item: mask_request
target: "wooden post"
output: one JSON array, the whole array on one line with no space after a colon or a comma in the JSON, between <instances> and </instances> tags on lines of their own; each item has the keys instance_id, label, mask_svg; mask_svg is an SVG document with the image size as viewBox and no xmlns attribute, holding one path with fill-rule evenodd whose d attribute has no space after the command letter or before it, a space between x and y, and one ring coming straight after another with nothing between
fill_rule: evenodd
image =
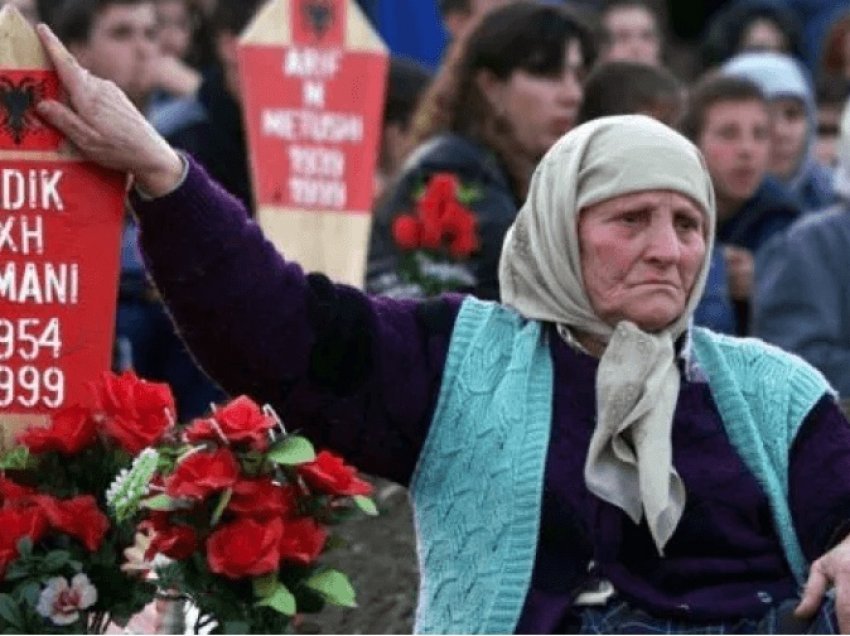
<instances>
[{"instance_id":1,"label":"wooden post","mask_svg":"<svg viewBox=\"0 0 850 636\"><path fill-rule=\"evenodd\" d=\"M8 447L23 427L46 422L51 412L67 405L89 402L87 384L110 367L117 291L120 240L125 194L125 176L84 163L61 135L38 118L34 107L40 99L61 97L58 78L50 66L36 33L14 7L7 5L0 10L0 434L0 449Z\"/></svg>"},{"instance_id":2,"label":"wooden post","mask_svg":"<svg viewBox=\"0 0 850 636\"><path fill-rule=\"evenodd\" d=\"M363 287L370 230L375 168L379 144L387 69L387 50L353 0L271 0L258 14L241 38L239 59L258 220L265 233L287 259L298 261L306 270L323 272L334 280Z\"/></svg>"}]
</instances>

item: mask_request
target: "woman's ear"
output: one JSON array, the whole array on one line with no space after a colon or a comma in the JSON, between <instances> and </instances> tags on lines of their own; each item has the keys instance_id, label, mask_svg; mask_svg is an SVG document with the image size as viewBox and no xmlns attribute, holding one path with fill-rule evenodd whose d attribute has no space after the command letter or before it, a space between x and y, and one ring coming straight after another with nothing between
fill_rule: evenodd
<instances>
[{"instance_id":1,"label":"woman's ear","mask_svg":"<svg viewBox=\"0 0 850 636\"><path fill-rule=\"evenodd\" d=\"M502 112L507 83L499 78L490 71L485 69L478 72L474 80L480 92L488 101L495 112Z\"/></svg>"}]
</instances>

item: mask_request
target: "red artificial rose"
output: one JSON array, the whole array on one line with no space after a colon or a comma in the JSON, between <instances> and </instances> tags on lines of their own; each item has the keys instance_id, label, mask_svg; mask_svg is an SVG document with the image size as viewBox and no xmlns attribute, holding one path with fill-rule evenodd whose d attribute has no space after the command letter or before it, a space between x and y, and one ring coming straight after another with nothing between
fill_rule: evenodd
<instances>
[{"instance_id":1,"label":"red artificial rose","mask_svg":"<svg viewBox=\"0 0 850 636\"><path fill-rule=\"evenodd\" d=\"M45 427L32 427L20 435L17 441L27 447L31 453L39 454L53 451L68 455L76 454L93 444L97 438L97 425L89 410L79 406L71 406L52 414L50 425Z\"/></svg>"},{"instance_id":2,"label":"red artificial rose","mask_svg":"<svg viewBox=\"0 0 850 636\"><path fill-rule=\"evenodd\" d=\"M222 448L215 451L201 451L193 453L179 463L174 473L167 478L165 484L167 494L171 497L177 498L184 497L202 500L214 492L224 490L234 485L238 479L240 468L232 452L226 448Z\"/></svg>"},{"instance_id":3,"label":"red artificial rose","mask_svg":"<svg viewBox=\"0 0 850 636\"><path fill-rule=\"evenodd\" d=\"M312 518L303 518L285 522L283 528L283 534L280 544L280 556L282 560L293 561L307 566L316 560L324 547L328 535L327 531L323 528Z\"/></svg>"},{"instance_id":4,"label":"red artificial rose","mask_svg":"<svg viewBox=\"0 0 850 636\"><path fill-rule=\"evenodd\" d=\"M187 440L193 443L204 440L220 440L219 434L216 430L216 425L229 443L248 442L253 449L262 451L268 447L268 431L276 425L275 419L271 416L266 414L256 403L246 396L240 396L215 412L211 418L196 420L186 431Z\"/></svg>"},{"instance_id":5,"label":"red artificial rose","mask_svg":"<svg viewBox=\"0 0 850 636\"><path fill-rule=\"evenodd\" d=\"M457 200L458 192L460 186L460 182L457 176L451 173L435 173L431 178L420 200L420 204L424 210L428 210L433 213L441 209L442 205L448 202Z\"/></svg>"},{"instance_id":6,"label":"red artificial rose","mask_svg":"<svg viewBox=\"0 0 850 636\"><path fill-rule=\"evenodd\" d=\"M175 560L184 560L190 557L195 551L198 544L197 533L192 527L179 524L173 525L169 523L168 514L163 512L154 512L149 520L139 525L141 530L149 529L153 532L151 542L143 557L147 560L152 560L158 553Z\"/></svg>"},{"instance_id":7,"label":"red artificial rose","mask_svg":"<svg viewBox=\"0 0 850 636\"><path fill-rule=\"evenodd\" d=\"M259 522L246 516L222 526L209 536L207 543L207 560L211 571L233 579L263 575L276 570L280 562L280 544L283 532L283 522L279 519L274 519L268 522Z\"/></svg>"},{"instance_id":8,"label":"red artificial rose","mask_svg":"<svg viewBox=\"0 0 850 636\"><path fill-rule=\"evenodd\" d=\"M85 495L66 500L61 500L45 495L41 495L36 498L38 505L43 511L51 528L81 541L90 552L95 552L100 546L109 528L109 521L105 514L100 510L94 497L90 495Z\"/></svg>"},{"instance_id":9,"label":"red artificial rose","mask_svg":"<svg viewBox=\"0 0 850 636\"><path fill-rule=\"evenodd\" d=\"M256 519L263 519L273 517L286 517L292 515L297 507L296 492L292 486L277 484L271 478L266 477L257 479L242 479L233 486L232 496L228 504L227 510L237 515L252 517Z\"/></svg>"},{"instance_id":10,"label":"red artificial rose","mask_svg":"<svg viewBox=\"0 0 850 636\"><path fill-rule=\"evenodd\" d=\"M472 254L478 248L478 240L476 234L477 219L473 213L459 203L455 202L447 206L443 222L444 237L448 240L448 248L454 258L463 259Z\"/></svg>"},{"instance_id":11,"label":"red artificial rose","mask_svg":"<svg viewBox=\"0 0 850 636\"><path fill-rule=\"evenodd\" d=\"M369 495L372 491L372 485L356 477L356 469L345 464L341 458L327 451L320 451L313 462L299 466L298 469L299 473L309 485L320 492L336 495Z\"/></svg>"},{"instance_id":12,"label":"red artificial rose","mask_svg":"<svg viewBox=\"0 0 850 636\"><path fill-rule=\"evenodd\" d=\"M38 508L32 507L24 509L0 509L0 578L4 575L7 567L18 555L18 543L21 538L28 536L35 543L41 539L47 530L48 525L44 513Z\"/></svg>"},{"instance_id":13,"label":"red artificial rose","mask_svg":"<svg viewBox=\"0 0 850 636\"><path fill-rule=\"evenodd\" d=\"M173 396L169 385L148 382L139 378L132 372L126 372L120 375L105 373L100 383L94 386L94 390L97 406L105 418L104 429L107 435L116 441L120 446L133 455L137 454L146 447L155 444L174 423L175 408Z\"/></svg>"},{"instance_id":14,"label":"red artificial rose","mask_svg":"<svg viewBox=\"0 0 850 636\"><path fill-rule=\"evenodd\" d=\"M418 249L421 245L422 225L419 220L412 216L406 214L397 217L393 222L392 227L392 232L396 245L402 250L413 250Z\"/></svg>"}]
</instances>

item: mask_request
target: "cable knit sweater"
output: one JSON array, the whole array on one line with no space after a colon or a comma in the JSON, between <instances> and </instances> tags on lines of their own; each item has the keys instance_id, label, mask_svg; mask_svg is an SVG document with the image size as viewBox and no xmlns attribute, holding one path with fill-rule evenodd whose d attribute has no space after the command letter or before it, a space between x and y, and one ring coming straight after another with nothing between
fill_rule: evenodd
<instances>
[{"instance_id":1,"label":"cable knit sweater","mask_svg":"<svg viewBox=\"0 0 850 636\"><path fill-rule=\"evenodd\" d=\"M237 202L210 181L193 161L184 184L172 194L149 202L133 196L149 270L191 349L205 370L232 394L247 393L276 407L290 429L301 429L319 445L335 449L363 470L408 484L430 427L453 327L462 298L450 296L420 304L368 296L318 275L306 275L297 264L284 261ZM583 485L582 469L594 423L596 359L577 352L556 337L549 339L554 373L550 439L546 453L539 531L531 582L516 629L527 634L575 630L574 593L591 578L601 576L611 580L623 598L656 615L691 621L734 621L742 617L761 617L769 606L796 595L798 588L785 560L764 491L730 445L707 383L696 378L682 382L673 424L673 460L688 490L688 505L663 559L658 557L646 526L633 524L620 510L594 497ZM808 413L791 450L788 481L791 514L805 558L812 561L845 531L850 505L850 427L830 398L824 398Z\"/></svg>"}]
</instances>

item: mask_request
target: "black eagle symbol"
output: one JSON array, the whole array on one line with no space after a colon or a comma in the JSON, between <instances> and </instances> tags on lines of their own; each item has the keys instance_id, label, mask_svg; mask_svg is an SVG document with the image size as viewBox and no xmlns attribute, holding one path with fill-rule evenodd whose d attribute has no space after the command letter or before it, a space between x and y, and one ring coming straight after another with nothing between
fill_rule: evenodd
<instances>
[{"instance_id":1,"label":"black eagle symbol","mask_svg":"<svg viewBox=\"0 0 850 636\"><path fill-rule=\"evenodd\" d=\"M302 4L302 9L310 27L318 39L321 39L328 30L333 22L334 18L334 13L332 3L327 0L309 0Z\"/></svg>"},{"instance_id":2,"label":"black eagle symbol","mask_svg":"<svg viewBox=\"0 0 850 636\"><path fill-rule=\"evenodd\" d=\"M34 79L25 77L16 83L6 77L0 77L0 128L8 132L17 145L21 144L23 138L29 129L42 127L33 111L35 104L45 96L45 84Z\"/></svg>"}]
</instances>

